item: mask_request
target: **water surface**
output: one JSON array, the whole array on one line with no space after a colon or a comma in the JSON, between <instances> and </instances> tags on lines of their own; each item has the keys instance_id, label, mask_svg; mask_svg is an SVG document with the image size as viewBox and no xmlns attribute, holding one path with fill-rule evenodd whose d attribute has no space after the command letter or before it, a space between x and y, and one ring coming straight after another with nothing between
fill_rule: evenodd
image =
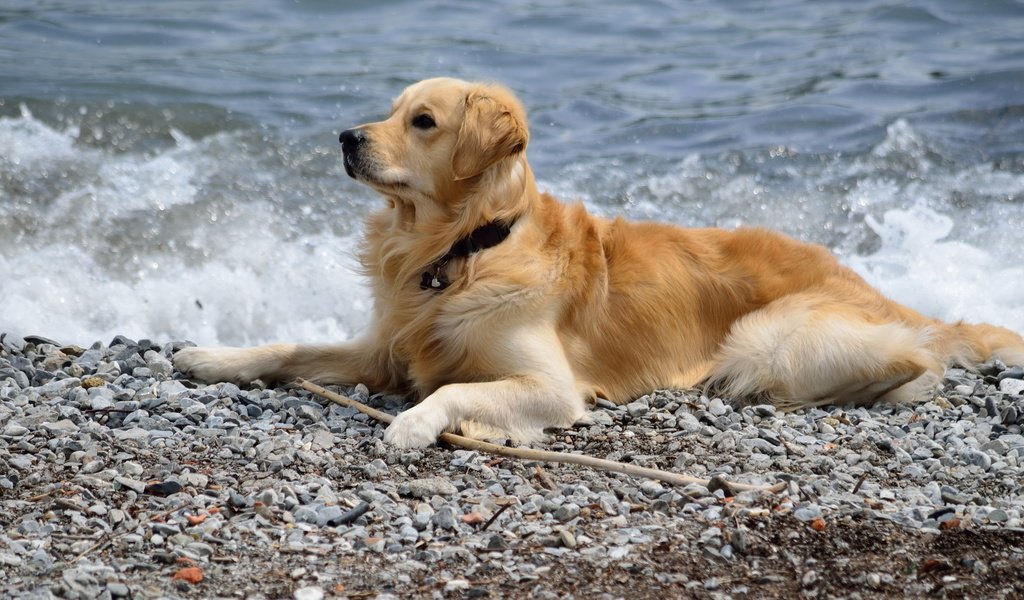
<instances>
[{"instance_id":1,"label":"water surface","mask_svg":"<svg viewBox=\"0 0 1024 600\"><path fill-rule=\"evenodd\" d=\"M826 245L885 292L929 314L948 319L988 320L1024 331L1024 27L1024 5L1018 2L713 2L378 2L6 1L0 16L0 332L36 333L83 345L121 333L160 340L188 338L201 343L247 344L281 339L315 341L349 337L364 325L368 311L364 283L353 273L351 256L362 218L381 201L344 175L336 135L344 128L381 117L404 86L423 77L444 75L504 82L518 93L529 110L533 135L528 154L543 187L566 198L581 198L596 212L700 226L766 225Z\"/></svg>"}]
</instances>

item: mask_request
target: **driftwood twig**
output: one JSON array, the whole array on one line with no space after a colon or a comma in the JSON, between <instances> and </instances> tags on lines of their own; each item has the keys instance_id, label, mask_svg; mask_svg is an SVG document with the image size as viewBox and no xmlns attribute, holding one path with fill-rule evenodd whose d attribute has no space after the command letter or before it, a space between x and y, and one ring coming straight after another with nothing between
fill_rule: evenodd
<instances>
[{"instance_id":1,"label":"driftwood twig","mask_svg":"<svg viewBox=\"0 0 1024 600\"><path fill-rule=\"evenodd\" d=\"M439 441L467 449L531 461L572 464L639 477L652 479L675 485L687 485L692 483L707 486L709 481L697 477L582 455L518 447L508 447L445 432L440 435ZM374 409L352 399L302 379L298 379L295 383L304 389L341 405L353 408L379 421L390 424L395 417L387 413ZM728 482L729 487L732 491L761 490L776 493L786 488L785 482L772 485L760 485Z\"/></svg>"}]
</instances>

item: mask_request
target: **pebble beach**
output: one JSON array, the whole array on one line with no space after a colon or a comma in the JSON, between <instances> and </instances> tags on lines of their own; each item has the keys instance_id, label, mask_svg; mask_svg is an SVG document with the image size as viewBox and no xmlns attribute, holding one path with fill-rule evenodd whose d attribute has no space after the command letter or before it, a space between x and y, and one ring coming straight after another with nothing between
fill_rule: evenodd
<instances>
[{"instance_id":1,"label":"pebble beach","mask_svg":"<svg viewBox=\"0 0 1024 600\"><path fill-rule=\"evenodd\" d=\"M984 364L977 373L951 368L933 400L913 406L831 407L784 414L767 405L738 407L692 390L658 391L622 407L600 402L592 412L593 423L555 432L537 448L578 453L729 482L787 483L783 492L733 491L726 485L681 487L569 465L539 464L442 446L399 451L382 442L383 424L296 387L197 383L174 371L169 358L188 342L160 344L121 337L84 348L41 338L4 336L0 346L0 596L24 598L418 598L877 597L882 596L1021 597L1024 585L1019 567L1024 553L1024 368ZM376 395L361 386L333 389L389 413L406 408L405 398Z\"/></svg>"}]
</instances>

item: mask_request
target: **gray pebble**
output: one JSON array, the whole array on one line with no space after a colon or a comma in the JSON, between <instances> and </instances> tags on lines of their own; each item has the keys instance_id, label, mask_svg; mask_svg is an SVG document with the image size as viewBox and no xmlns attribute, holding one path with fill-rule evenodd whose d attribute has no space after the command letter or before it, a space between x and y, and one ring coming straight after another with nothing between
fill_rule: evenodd
<instances>
[{"instance_id":1,"label":"gray pebble","mask_svg":"<svg viewBox=\"0 0 1024 600\"><path fill-rule=\"evenodd\" d=\"M650 407L647 401L642 399L630 403L625 406L626 410L630 416L636 418L641 417L649 412Z\"/></svg>"},{"instance_id":2,"label":"gray pebble","mask_svg":"<svg viewBox=\"0 0 1024 600\"><path fill-rule=\"evenodd\" d=\"M447 479L440 477L430 477L412 480L401 486L400 490L403 494L418 498L428 498L436 495L441 496L448 496L458 493L457 488Z\"/></svg>"},{"instance_id":3,"label":"gray pebble","mask_svg":"<svg viewBox=\"0 0 1024 600\"><path fill-rule=\"evenodd\" d=\"M578 504L570 502L559 506L554 512L554 517L558 520L563 522L571 520L575 518L580 514L581 508Z\"/></svg>"},{"instance_id":4,"label":"gray pebble","mask_svg":"<svg viewBox=\"0 0 1024 600\"><path fill-rule=\"evenodd\" d=\"M203 563L212 575L224 560L253 551L308 553L308 560L285 568L300 591L337 577L317 558L337 554L379 564L380 589L400 589L420 571L447 570L443 579L424 583L440 593L443 582L481 580L480 564L497 556L513 580L544 582L543 562L517 550L525 545L550 560L569 553L606 560L629 560L656 543L722 564L750 559L766 538L745 528L788 514L805 523L823 516L887 519L900 527L935 532L955 518L1006 530L1024 525L1024 502L1016 491L1024 477L1024 436L1017 421L1024 408L1019 394L994 389L1024 380L1024 374L993 364L987 379L961 369L950 369L939 396L919 404L864 407L823 407L787 413L765 404L734 410L726 401L691 391L656 392L621 407L600 399L589 420L537 442L535 447L611 457L640 465L656 465L710 479L710 484L678 486L583 468L545 465L546 479L535 474L535 464L443 447L400 451L382 442L383 426L347 407L321 405L296 388L197 384L167 369L173 346L131 345L126 337L116 349L99 345L68 360L46 348L34 358L0 347L0 506L11 522L0 565L23 578L50 570L62 583L51 594L78 597L142 595L125 571L90 571L107 557L145 557L171 565L181 555ZM393 413L407 405L406 398L374 394L364 386L341 391ZM730 489L729 481L782 481L790 482L779 496ZM826 577L821 566L793 565L808 595ZM719 594L740 594L741 587L713 578L686 582L690 593L705 585ZM43 517L53 504L13 500L53 492L59 482L66 505ZM169 497L143 493L147 481L179 482L185 488ZM54 559L85 552L106 534L117 542L68 566ZM867 575L865 586L896 592L882 575ZM487 519L501 510L501 516L485 530L480 519L462 521L463 515L476 511ZM680 536L676 523L696 523L698 535ZM82 369L72 378L59 371L67 360ZM169 584L156 586L164 596L185 593ZM187 508L152 519L180 503ZM798 538L807 528L788 528ZM678 574L664 573L666 586Z\"/></svg>"},{"instance_id":5,"label":"gray pebble","mask_svg":"<svg viewBox=\"0 0 1024 600\"><path fill-rule=\"evenodd\" d=\"M805 504L795 509L793 512L794 517L801 521L808 522L820 517L822 514L821 508L815 504Z\"/></svg>"},{"instance_id":6,"label":"gray pebble","mask_svg":"<svg viewBox=\"0 0 1024 600\"><path fill-rule=\"evenodd\" d=\"M1001 392L1011 395L1019 395L1024 394L1024 380L1013 378L1006 378L999 382L999 388Z\"/></svg>"},{"instance_id":7,"label":"gray pebble","mask_svg":"<svg viewBox=\"0 0 1024 600\"><path fill-rule=\"evenodd\" d=\"M443 506L436 512L431 519L431 521L436 528L445 529L454 529L456 526L456 510L449 506Z\"/></svg>"}]
</instances>

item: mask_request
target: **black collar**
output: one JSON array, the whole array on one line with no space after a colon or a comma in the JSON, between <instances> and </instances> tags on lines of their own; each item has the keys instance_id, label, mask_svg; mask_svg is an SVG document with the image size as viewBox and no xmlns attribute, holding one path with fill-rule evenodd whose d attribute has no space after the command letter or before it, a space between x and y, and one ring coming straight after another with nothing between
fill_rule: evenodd
<instances>
[{"instance_id":1,"label":"black collar","mask_svg":"<svg viewBox=\"0 0 1024 600\"><path fill-rule=\"evenodd\" d=\"M422 275L420 286L421 290L442 291L450 285L442 272L449 261L456 258L465 258L479 251L498 245L509 236L513 223L510 224L498 221L492 221L481 226L474 230L467 236L454 243L446 254L430 265Z\"/></svg>"}]
</instances>

